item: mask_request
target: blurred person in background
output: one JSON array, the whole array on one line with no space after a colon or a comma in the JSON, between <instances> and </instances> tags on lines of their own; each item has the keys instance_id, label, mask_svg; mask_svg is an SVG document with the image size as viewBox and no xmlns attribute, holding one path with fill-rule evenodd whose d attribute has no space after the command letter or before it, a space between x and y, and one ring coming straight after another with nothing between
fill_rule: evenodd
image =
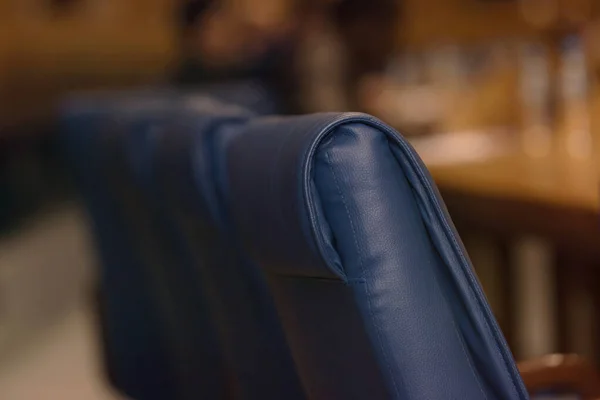
<instances>
[{"instance_id":1,"label":"blurred person in background","mask_svg":"<svg viewBox=\"0 0 600 400\"><path fill-rule=\"evenodd\" d=\"M235 0L189 0L183 3L180 19L183 58L173 80L174 85L195 87L207 84L252 81L261 85L277 98L282 112L291 112L294 107L289 96L292 70L290 66L293 51L294 27L289 11L289 1L262 1L258 2Z\"/></svg>"},{"instance_id":2,"label":"blurred person in background","mask_svg":"<svg viewBox=\"0 0 600 400\"><path fill-rule=\"evenodd\" d=\"M391 57L398 52L399 37L398 39L401 5L401 0L375 0L371 1L359 0L343 0L335 7L333 17L346 52L346 68L344 84L351 108L364 110L364 100L360 94L364 85L383 76Z\"/></svg>"},{"instance_id":3,"label":"blurred person in background","mask_svg":"<svg viewBox=\"0 0 600 400\"><path fill-rule=\"evenodd\" d=\"M279 110L287 113L361 109L361 102L357 97L359 82L366 77L383 73L388 60L395 50L399 3L395 0L190 0L183 4L180 22L182 29L182 50L184 58L174 78L176 85L195 86L209 83L248 80L258 81L273 93L282 106Z\"/></svg>"}]
</instances>

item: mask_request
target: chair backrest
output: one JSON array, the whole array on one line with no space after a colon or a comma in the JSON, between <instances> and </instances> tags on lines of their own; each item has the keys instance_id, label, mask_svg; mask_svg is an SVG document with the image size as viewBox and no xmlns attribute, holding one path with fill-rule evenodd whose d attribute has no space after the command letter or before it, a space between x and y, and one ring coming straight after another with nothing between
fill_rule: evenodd
<instances>
[{"instance_id":1,"label":"chair backrest","mask_svg":"<svg viewBox=\"0 0 600 400\"><path fill-rule=\"evenodd\" d=\"M64 141L90 216L101 258L101 311L105 362L110 381L124 393L136 399L226 398L233 397L231 379L221 357L221 351L205 301L193 258L175 220L169 218L171 214L154 181L152 158L156 143L155 136L167 123L179 107L201 109L207 104L197 92L212 93L215 98L225 98L248 107L259 113L271 112L273 105L264 89L251 82L242 82L229 85L214 85L184 91L162 88L117 92L102 92L76 95L66 103L63 114Z\"/></svg>"},{"instance_id":2,"label":"chair backrest","mask_svg":"<svg viewBox=\"0 0 600 400\"><path fill-rule=\"evenodd\" d=\"M220 151L224 160L220 179L237 231L245 249L266 273L301 378L310 399L382 398L405 399L526 399L527 395L512 356L493 316L461 243L428 172L412 148L397 132L371 116L351 113L258 118L245 125Z\"/></svg>"},{"instance_id":3,"label":"chair backrest","mask_svg":"<svg viewBox=\"0 0 600 400\"><path fill-rule=\"evenodd\" d=\"M304 394L270 294L262 273L242 252L235 242L227 223L228 217L222 203L221 195L214 184L215 156L222 141L227 141L239 125L243 125L252 115L248 112L233 106L227 106L208 99L196 98L185 105L171 127L156 136L155 156L157 191L185 239L196 269L197 279L208 296L208 303L216 322L219 339L223 346L226 363L232 370L236 388L235 398L246 399L304 399Z\"/></svg>"},{"instance_id":4,"label":"chair backrest","mask_svg":"<svg viewBox=\"0 0 600 400\"><path fill-rule=\"evenodd\" d=\"M206 305L205 293L199 284L192 260L187 252L186 245L171 219L154 185L154 171L153 158L158 132L166 127L180 105L180 100L172 100L131 114L121 113L116 123L108 125L96 144L99 152L105 156L102 163L105 179L123 214L129 232L129 244L143 263L146 281L157 299L156 303L167 338L169 352L171 356L177 385L177 399L220 399L231 396L230 385L212 318Z\"/></svg>"},{"instance_id":5,"label":"chair backrest","mask_svg":"<svg viewBox=\"0 0 600 400\"><path fill-rule=\"evenodd\" d=\"M176 398L177 388L172 360L168 348L166 336L156 302L156 297L145 280L146 272L142 261L131 245L126 220L103 174L104 155L97 146L98 139L103 133L108 121L115 119L116 110L133 100L130 95L123 93L119 95L79 99L67 105L63 113L61 130L66 156L70 162L76 183L81 193L90 217L90 221L101 263L99 274L101 291L99 300L101 304L105 369L112 384L129 397L142 400Z\"/></svg>"}]
</instances>

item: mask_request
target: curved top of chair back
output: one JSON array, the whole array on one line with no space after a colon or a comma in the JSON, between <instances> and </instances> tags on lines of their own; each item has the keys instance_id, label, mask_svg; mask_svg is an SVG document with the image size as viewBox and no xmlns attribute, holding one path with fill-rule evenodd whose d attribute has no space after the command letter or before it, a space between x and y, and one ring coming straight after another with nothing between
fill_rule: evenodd
<instances>
[{"instance_id":1,"label":"curved top of chair back","mask_svg":"<svg viewBox=\"0 0 600 400\"><path fill-rule=\"evenodd\" d=\"M526 399L527 395L511 354L492 314L461 243L428 172L412 148L398 133L375 118L361 113L257 118L241 128L224 149L224 172L227 182L226 195L238 233L246 250L266 272L302 380L311 398L477 399L481 398Z\"/></svg>"}]
</instances>

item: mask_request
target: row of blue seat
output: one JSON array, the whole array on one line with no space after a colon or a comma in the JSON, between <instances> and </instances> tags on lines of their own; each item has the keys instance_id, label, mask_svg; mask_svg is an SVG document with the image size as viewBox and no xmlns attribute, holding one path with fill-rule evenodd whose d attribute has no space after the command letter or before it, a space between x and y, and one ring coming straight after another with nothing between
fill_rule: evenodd
<instances>
[{"instance_id":1,"label":"row of blue seat","mask_svg":"<svg viewBox=\"0 0 600 400\"><path fill-rule=\"evenodd\" d=\"M266 116L201 95L137 93L98 97L70 104L64 115L64 141L90 214L102 263L107 357L112 383L133 399L523 399L528 396L514 362L432 180L416 153L397 132L369 115L353 113L279 117Z\"/></svg>"}]
</instances>

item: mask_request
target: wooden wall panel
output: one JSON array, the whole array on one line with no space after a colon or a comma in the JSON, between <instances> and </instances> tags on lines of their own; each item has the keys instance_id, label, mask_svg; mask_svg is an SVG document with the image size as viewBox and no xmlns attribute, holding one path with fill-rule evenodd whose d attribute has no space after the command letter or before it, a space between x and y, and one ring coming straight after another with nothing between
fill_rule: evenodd
<instances>
[{"instance_id":1,"label":"wooden wall panel","mask_svg":"<svg viewBox=\"0 0 600 400\"><path fill-rule=\"evenodd\" d=\"M175 3L171 0L75 0L71 6L54 13L48 6L50 0L0 0L0 127L18 125L47 115L58 97L71 89L119 86L150 82L162 79L169 71L176 56Z\"/></svg>"},{"instance_id":2,"label":"wooden wall panel","mask_svg":"<svg viewBox=\"0 0 600 400\"><path fill-rule=\"evenodd\" d=\"M421 47L430 45L450 43L484 43L495 39L529 35L533 34L532 29L525 24L519 13L519 1L448 0L404 0L404 11L402 20L399 26L399 34L401 42L410 47Z\"/></svg>"}]
</instances>

